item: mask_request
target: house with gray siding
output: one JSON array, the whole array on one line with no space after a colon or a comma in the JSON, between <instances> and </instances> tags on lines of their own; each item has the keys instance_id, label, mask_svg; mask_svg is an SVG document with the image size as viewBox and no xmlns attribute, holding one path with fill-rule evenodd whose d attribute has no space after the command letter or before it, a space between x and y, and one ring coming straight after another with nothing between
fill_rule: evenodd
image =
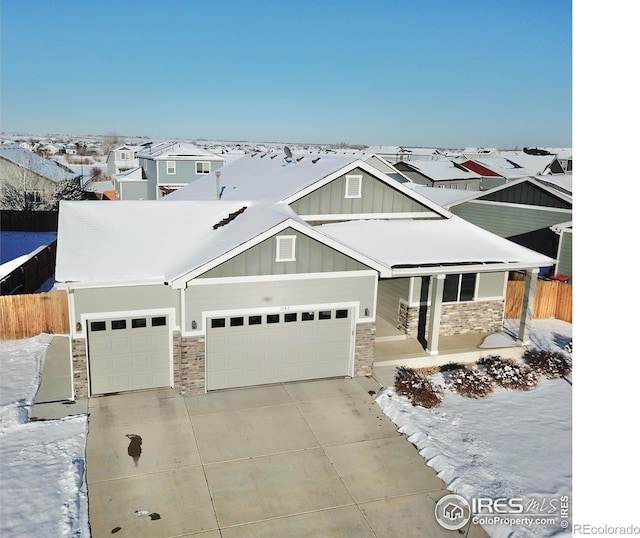
<instances>
[{"instance_id":1,"label":"house with gray siding","mask_svg":"<svg viewBox=\"0 0 640 538\"><path fill-rule=\"evenodd\" d=\"M525 270L528 276L519 341L528 344L529 318L538 268L554 260L480 229L414 192L364 160L347 156L277 153L244 156L221 168L219 176L206 175L157 201L122 201L117 204L61 203L55 287L68 290L76 397L169 386L191 395L227 388L320 378L371 375L375 359L376 329L382 318L424 344L431 359L438 360L440 336L501 330L507 274L511 270Z\"/></svg>"},{"instance_id":2,"label":"house with gray siding","mask_svg":"<svg viewBox=\"0 0 640 538\"><path fill-rule=\"evenodd\" d=\"M225 161L223 157L208 150L190 143L180 142L158 142L138 150L135 155L136 165L128 170L136 170L136 181L143 181L147 191L142 194L140 185L132 186L120 186L120 182L127 182L132 180L131 176L117 174L114 178L121 200L136 200L141 199L156 200L197 180L204 176L213 175L215 171L224 165Z\"/></svg>"},{"instance_id":3,"label":"house with gray siding","mask_svg":"<svg viewBox=\"0 0 640 538\"><path fill-rule=\"evenodd\" d=\"M561 270L557 263L543 269L543 275L550 276L556 273L571 277L571 243L569 235L562 246L563 254L560 254L561 246L560 241L564 228L558 229L558 226L572 219L572 206L571 183L566 176L543 176L539 178L529 177L521 178L445 205L452 213L495 234L557 260L564 259ZM570 225L567 233L572 234Z\"/></svg>"}]
</instances>

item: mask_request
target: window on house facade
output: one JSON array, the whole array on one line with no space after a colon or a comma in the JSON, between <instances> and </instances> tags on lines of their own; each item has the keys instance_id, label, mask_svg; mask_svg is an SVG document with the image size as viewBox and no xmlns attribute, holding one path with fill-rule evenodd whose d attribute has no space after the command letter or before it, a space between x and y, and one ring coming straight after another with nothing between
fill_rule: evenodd
<instances>
[{"instance_id":1,"label":"window on house facade","mask_svg":"<svg viewBox=\"0 0 640 538\"><path fill-rule=\"evenodd\" d=\"M206 161L196 161L195 166L196 174L201 175L210 174L211 170L211 163Z\"/></svg>"},{"instance_id":2,"label":"window on house facade","mask_svg":"<svg viewBox=\"0 0 640 538\"><path fill-rule=\"evenodd\" d=\"M296 245L296 236L293 235L289 236L276 236L276 262L295 261L296 257L295 247Z\"/></svg>"},{"instance_id":3,"label":"window on house facade","mask_svg":"<svg viewBox=\"0 0 640 538\"><path fill-rule=\"evenodd\" d=\"M129 158L128 152L121 152L120 155L120 159L123 160L128 160Z\"/></svg>"},{"instance_id":4,"label":"window on house facade","mask_svg":"<svg viewBox=\"0 0 640 538\"><path fill-rule=\"evenodd\" d=\"M346 177L345 198L362 198L362 175L347 175Z\"/></svg>"},{"instance_id":5,"label":"window on house facade","mask_svg":"<svg viewBox=\"0 0 640 538\"><path fill-rule=\"evenodd\" d=\"M174 161L167 161L166 164L166 173L169 175L175 175L176 173L176 162Z\"/></svg>"},{"instance_id":6,"label":"window on house facade","mask_svg":"<svg viewBox=\"0 0 640 538\"><path fill-rule=\"evenodd\" d=\"M476 273L471 273L469 274L452 274L446 275L445 279L443 295L443 302L459 302L472 301L475 295Z\"/></svg>"}]
</instances>

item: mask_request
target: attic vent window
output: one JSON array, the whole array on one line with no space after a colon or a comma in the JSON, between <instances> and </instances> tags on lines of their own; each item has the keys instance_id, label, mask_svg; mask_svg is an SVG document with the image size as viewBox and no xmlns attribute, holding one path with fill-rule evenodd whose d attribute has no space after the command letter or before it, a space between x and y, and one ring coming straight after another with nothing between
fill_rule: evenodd
<instances>
[{"instance_id":1,"label":"attic vent window","mask_svg":"<svg viewBox=\"0 0 640 538\"><path fill-rule=\"evenodd\" d=\"M244 206L238 210L230 214L212 227L214 230L219 228L227 224L232 221L241 214L247 209L247 206Z\"/></svg>"},{"instance_id":2,"label":"attic vent window","mask_svg":"<svg viewBox=\"0 0 640 538\"><path fill-rule=\"evenodd\" d=\"M294 235L286 236L276 236L276 262L282 262L295 261L295 256L296 236Z\"/></svg>"},{"instance_id":3,"label":"attic vent window","mask_svg":"<svg viewBox=\"0 0 640 538\"><path fill-rule=\"evenodd\" d=\"M346 179L345 198L362 198L362 175L347 175Z\"/></svg>"}]
</instances>

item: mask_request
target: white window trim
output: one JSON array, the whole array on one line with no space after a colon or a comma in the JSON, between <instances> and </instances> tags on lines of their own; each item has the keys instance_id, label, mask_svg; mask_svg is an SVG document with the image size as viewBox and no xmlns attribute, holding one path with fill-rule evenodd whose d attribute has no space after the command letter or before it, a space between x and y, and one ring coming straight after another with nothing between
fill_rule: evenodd
<instances>
[{"instance_id":1,"label":"white window trim","mask_svg":"<svg viewBox=\"0 0 640 538\"><path fill-rule=\"evenodd\" d=\"M175 175L176 173L176 161L166 161L166 171L167 175Z\"/></svg>"},{"instance_id":2,"label":"white window trim","mask_svg":"<svg viewBox=\"0 0 640 538\"><path fill-rule=\"evenodd\" d=\"M211 162L209 161L196 161L195 164L195 171L196 175L207 175L211 173ZM198 164L207 165L202 167L203 171L202 172L198 172Z\"/></svg>"},{"instance_id":3,"label":"white window trim","mask_svg":"<svg viewBox=\"0 0 640 538\"><path fill-rule=\"evenodd\" d=\"M345 198L352 198L350 199L358 198L362 198L362 175L346 175L345 186ZM354 181L357 186L357 194L352 194L351 192Z\"/></svg>"},{"instance_id":4,"label":"white window trim","mask_svg":"<svg viewBox=\"0 0 640 538\"><path fill-rule=\"evenodd\" d=\"M296 235L281 235L276 237L277 244L276 245L276 262L283 262L296 261ZM283 257L282 247L282 242L290 242L291 248L290 247L291 255L287 257Z\"/></svg>"}]
</instances>

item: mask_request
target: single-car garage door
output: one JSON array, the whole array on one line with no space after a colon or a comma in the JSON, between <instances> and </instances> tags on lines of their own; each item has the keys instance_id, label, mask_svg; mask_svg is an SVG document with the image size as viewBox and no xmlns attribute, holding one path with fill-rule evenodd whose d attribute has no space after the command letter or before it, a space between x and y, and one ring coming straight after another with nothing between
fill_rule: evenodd
<instances>
[{"instance_id":1,"label":"single-car garage door","mask_svg":"<svg viewBox=\"0 0 640 538\"><path fill-rule=\"evenodd\" d=\"M354 310L345 307L310 311L294 311L212 317L207 319L207 390L350 375L354 336Z\"/></svg>"},{"instance_id":2,"label":"single-car garage door","mask_svg":"<svg viewBox=\"0 0 640 538\"><path fill-rule=\"evenodd\" d=\"M168 316L154 315L91 320L87 322L89 366L91 394L99 394L171 386L171 349Z\"/></svg>"}]
</instances>

